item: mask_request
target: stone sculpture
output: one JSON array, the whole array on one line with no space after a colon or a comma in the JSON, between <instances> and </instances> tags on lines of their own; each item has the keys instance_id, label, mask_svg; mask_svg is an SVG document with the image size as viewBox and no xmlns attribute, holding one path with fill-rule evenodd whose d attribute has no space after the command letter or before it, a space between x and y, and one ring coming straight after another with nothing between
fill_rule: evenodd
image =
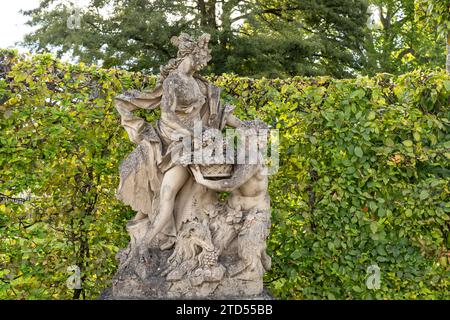
<instances>
[{"instance_id":1,"label":"stone sculpture","mask_svg":"<svg viewBox=\"0 0 450 320\"><path fill-rule=\"evenodd\" d=\"M209 35L204 34L197 39L183 33L178 37L172 38L172 43L178 47L178 56L162 68L156 87L150 92L127 92L117 97L115 101L123 125L132 141L138 146L120 165L120 183L116 196L124 203L131 206L138 214L126 225L131 239L128 247L118 253L119 268L113 279L112 298L140 298L146 299L169 298L265 298L262 279L264 272L270 268L271 260L266 251L266 241L270 225L270 203L267 189L268 179L261 150L257 151L256 163L230 163L224 160L208 162L206 155L196 162L196 153L213 146L220 152L226 148L226 143L211 136L211 132L220 132L227 126L256 134L259 129L268 129L261 120L242 121L233 115L233 106L220 104L220 89L196 74L211 58L208 47ZM154 126L132 113L139 108L150 110L160 107L161 117ZM225 200L219 198L219 192L229 192ZM196 126L201 126L200 137L195 132ZM187 150L182 157L176 156ZM245 147L244 152L249 152L249 147Z\"/></svg>"}]
</instances>

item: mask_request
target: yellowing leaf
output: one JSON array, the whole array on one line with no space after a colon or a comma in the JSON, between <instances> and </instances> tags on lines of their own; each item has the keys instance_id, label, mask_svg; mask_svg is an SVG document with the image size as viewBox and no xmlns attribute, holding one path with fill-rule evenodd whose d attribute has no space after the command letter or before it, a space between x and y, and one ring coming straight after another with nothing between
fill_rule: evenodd
<instances>
[{"instance_id":1,"label":"yellowing leaf","mask_svg":"<svg viewBox=\"0 0 450 320\"><path fill-rule=\"evenodd\" d=\"M376 113L374 111L370 111L372 112L369 112L367 119L370 120L374 120L376 116Z\"/></svg>"}]
</instances>

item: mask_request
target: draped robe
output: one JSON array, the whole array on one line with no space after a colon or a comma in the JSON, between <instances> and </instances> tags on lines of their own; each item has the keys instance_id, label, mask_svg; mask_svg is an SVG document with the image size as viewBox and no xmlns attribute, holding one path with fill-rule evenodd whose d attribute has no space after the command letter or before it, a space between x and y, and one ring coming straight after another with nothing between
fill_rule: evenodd
<instances>
[{"instance_id":1,"label":"draped robe","mask_svg":"<svg viewBox=\"0 0 450 320\"><path fill-rule=\"evenodd\" d=\"M136 92L131 92L115 97L115 105L121 117L121 123L127 132L130 140L138 146L134 150L120 165L120 182L117 192L117 198L139 213L146 215L151 225L159 211L160 191L161 184L164 173L175 165L171 158L171 152L182 143L174 139L166 133L171 131L170 124L158 120L155 126L133 114L134 110L141 108L151 110L159 107L163 96L163 84L158 84L152 91ZM164 235L175 236L184 222L191 220L199 214L206 206L214 204L217 198L216 193L196 183L191 175L178 193L175 202L174 211L170 222L162 231ZM205 101L200 110L201 125L222 130L226 122L227 115L232 112L232 108L220 105L220 89L200 77L195 77L201 91L205 97Z\"/></svg>"}]
</instances>

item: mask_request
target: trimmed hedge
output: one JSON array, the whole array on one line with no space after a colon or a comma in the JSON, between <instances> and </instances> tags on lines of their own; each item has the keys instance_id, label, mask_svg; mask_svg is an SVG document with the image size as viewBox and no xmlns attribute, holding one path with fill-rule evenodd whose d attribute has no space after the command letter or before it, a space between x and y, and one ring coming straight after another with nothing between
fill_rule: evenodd
<instances>
[{"instance_id":1,"label":"trimmed hedge","mask_svg":"<svg viewBox=\"0 0 450 320\"><path fill-rule=\"evenodd\" d=\"M223 99L238 106L236 114L244 119L258 117L280 130L280 171L270 179L270 191L273 210L269 252L273 259L273 270L266 275L266 283L278 299L448 299L450 236L449 173L450 143L449 134L450 78L442 71L424 72L418 71L398 77L384 74L371 78L336 80L330 78L250 79L226 75L210 79L224 89ZM119 163L133 148L120 124L119 116L112 104L114 96L126 89L142 89L154 86L155 77L113 69L107 70L81 64L74 65L63 63L49 55L22 56L12 51L0 51L0 299L66 298L75 297L95 298L108 283L116 268L115 253L128 242L124 224L134 213L115 199ZM81 268L84 290L69 290L66 286L67 268L75 264ZM367 267L375 264L381 269L381 287L375 290L366 287ZM142 112L150 122L158 116L157 112Z\"/></svg>"}]
</instances>

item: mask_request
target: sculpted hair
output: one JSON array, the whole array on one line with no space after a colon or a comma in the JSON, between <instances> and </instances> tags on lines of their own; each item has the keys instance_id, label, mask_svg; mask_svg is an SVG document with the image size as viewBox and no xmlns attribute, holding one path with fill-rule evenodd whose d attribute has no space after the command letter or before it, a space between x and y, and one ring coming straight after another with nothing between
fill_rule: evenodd
<instances>
[{"instance_id":1,"label":"sculpted hair","mask_svg":"<svg viewBox=\"0 0 450 320\"><path fill-rule=\"evenodd\" d=\"M177 38L177 36L171 37L171 43L178 48L177 58L170 59L166 65L160 67L160 73L158 78L158 82L162 83L169 74L178 68L178 67L184 59L186 57L191 54L195 56L203 50L208 50L208 43L210 39L210 35L205 33L200 36L197 40L185 33L181 33Z\"/></svg>"}]
</instances>

